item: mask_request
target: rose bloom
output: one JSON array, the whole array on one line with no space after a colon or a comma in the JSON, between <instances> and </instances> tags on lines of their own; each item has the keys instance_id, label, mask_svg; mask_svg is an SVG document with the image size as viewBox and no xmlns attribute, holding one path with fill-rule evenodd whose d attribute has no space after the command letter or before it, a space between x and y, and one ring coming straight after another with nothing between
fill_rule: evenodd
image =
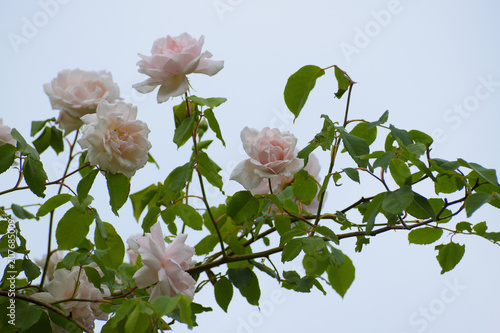
<instances>
[{"instance_id":1,"label":"rose bloom","mask_svg":"<svg viewBox=\"0 0 500 333\"><path fill-rule=\"evenodd\" d=\"M115 102L119 97L119 86L113 81L111 73L104 71L86 71L78 69L70 70L65 69L59 72L57 76L49 83L44 84L44 91L48 95L53 109L64 111L74 119L69 118L65 115L60 114L57 122L60 126L67 134L76 128L77 120L84 115L96 112L97 105L101 99L106 100L111 103ZM80 126L84 123L79 122Z\"/></svg>"},{"instance_id":2,"label":"rose bloom","mask_svg":"<svg viewBox=\"0 0 500 333\"><path fill-rule=\"evenodd\" d=\"M54 278L45 286L48 292L34 293L32 297L43 301L49 303L72 298L83 299L91 299L98 300L111 294L106 286L101 286L104 292L104 294L89 281L84 270L79 267L73 267L70 271L66 269L59 269L54 271ZM63 309L70 313L74 319L90 329L94 328L94 319L107 320L108 314L101 311L98 307L99 303L79 301L69 301L67 302L59 303ZM50 323L54 332L66 332L68 331L52 322ZM75 287L77 288L75 293Z\"/></svg>"},{"instance_id":3,"label":"rose bloom","mask_svg":"<svg viewBox=\"0 0 500 333\"><path fill-rule=\"evenodd\" d=\"M218 73L224 66L223 61L207 60L213 56L210 52L206 51L202 53L201 52L204 41L204 35L197 40L186 33L184 33L176 37L168 36L157 39L154 43L151 52L151 56L139 55L142 59L137 64L139 68L138 72L148 75L150 78L133 86L137 90L142 93L147 93L152 92L159 84L160 86L157 97L158 103L166 102L170 97L175 97L183 94L189 89L189 85L186 75L193 73L200 73L212 76Z\"/></svg>"},{"instance_id":4,"label":"rose bloom","mask_svg":"<svg viewBox=\"0 0 500 333\"><path fill-rule=\"evenodd\" d=\"M291 185L292 181L294 180L293 176L287 177L281 175L271 179L271 186L274 194L282 192L287 186ZM320 170L320 166L318 158L312 153L309 157L308 164L303 168L314 178L320 182L319 174ZM261 183L256 187L251 190L252 195L259 194L265 194L270 193L268 179L263 179ZM318 208L319 202L316 196L311 203L312 204L306 205L302 204L302 208L306 211L310 213L316 213ZM299 202L299 200L294 197L294 201Z\"/></svg>"},{"instance_id":5,"label":"rose bloom","mask_svg":"<svg viewBox=\"0 0 500 333\"><path fill-rule=\"evenodd\" d=\"M62 260L63 260L64 255L62 251L55 251L50 257L49 262L47 268L47 272L46 274L48 281L52 280L54 277L54 272L58 262ZM47 256L48 255L44 254L41 259L35 259L34 261L43 271L46 261Z\"/></svg>"},{"instance_id":6,"label":"rose bloom","mask_svg":"<svg viewBox=\"0 0 500 333\"><path fill-rule=\"evenodd\" d=\"M84 123L79 119L81 118L71 116L70 114L65 111L60 111L59 115L56 121L56 125L57 123L61 129L65 131L64 135L66 135L70 133L75 130L79 129Z\"/></svg>"},{"instance_id":7,"label":"rose bloom","mask_svg":"<svg viewBox=\"0 0 500 333\"><path fill-rule=\"evenodd\" d=\"M151 227L151 233L146 233L146 236L128 238L127 242L132 251L140 255L143 266L135 273L133 277L136 283L139 288L145 288L156 283L151 293L149 301L152 302L157 296L164 296L173 297L178 294L183 294L193 299L195 288L195 280L185 271L195 266L195 262L192 258L195 252L194 248L184 244L187 234L180 234L166 247L160 223L158 222Z\"/></svg>"},{"instance_id":8,"label":"rose bloom","mask_svg":"<svg viewBox=\"0 0 500 333\"><path fill-rule=\"evenodd\" d=\"M136 119L137 113L137 107L131 104L125 103L120 101L110 105L107 101L102 100L98 106L96 114L92 114L86 115L81 118L86 125L82 131L83 136L78 142L83 149L89 149L85 161L89 162L93 165L99 165L100 168L115 174L118 172L123 174L130 178L134 175L137 170L145 166L148 159L148 152L151 147L151 143L148 140L149 129L145 123Z\"/></svg>"},{"instance_id":9,"label":"rose bloom","mask_svg":"<svg viewBox=\"0 0 500 333\"><path fill-rule=\"evenodd\" d=\"M297 138L288 132L281 133L279 129L264 128L260 133L257 130L246 127L241 131L241 139L243 143L243 147L250 158L239 163L231 173L230 179L237 181L242 184L248 191L258 186L264 178L273 178L281 175L286 177L290 177L296 172L303 168L305 162L301 159L297 158L296 147Z\"/></svg>"},{"instance_id":10,"label":"rose bloom","mask_svg":"<svg viewBox=\"0 0 500 333\"><path fill-rule=\"evenodd\" d=\"M12 137L11 132L11 128L3 125L3 120L4 119L0 118L0 145L2 145L6 143L16 146L17 145L17 141Z\"/></svg>"}]
</instances>

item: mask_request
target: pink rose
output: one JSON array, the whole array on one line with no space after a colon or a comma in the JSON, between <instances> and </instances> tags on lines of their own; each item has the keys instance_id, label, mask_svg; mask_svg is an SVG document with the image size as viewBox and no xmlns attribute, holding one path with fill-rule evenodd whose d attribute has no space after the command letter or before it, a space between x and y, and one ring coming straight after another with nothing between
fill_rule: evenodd
<instances>
[{"instance_id":1,"label":"pink rose","mask_svg":"<svg viewBox=\"0 0 500 333\"><path fill-rule=\"evenodd\" d=\"M50 257L49 262L47 268L47 274L46 274L48 281L52 280L54 278L54 274L55 268L58 262L59 262L64 259L62 258L64 257L63 252L59 251L55 251ZM36 264L37 265L43 270L45 266L47 256L48 255L44 254L41 259L36 259L34 260Z\"/></svg>"},{"instance_id":2,"label":"pink rose","mask_svg":"<svg viewBox=\"0 0 500 333\"><path fill-rule=\"evenodd\" d=\"M157 97L158 103L166 102L170 97L175 97L183 94L189 89L189 85L186 75L193 73L200 73L212 76L218 73L224 66L223 61L207 60L213 56L209 51L201 52L204 41L204 35L198 41L186 33L184 33L176 37L169 36L157 39L154 43L151 52L151 56L139 55L142 59L136 64L140 67L138 71L151 77L133 86L137 90L142 93L147 93L152 92L159 84L160 86Z\"/></svg>"},{"instance_id":3,"label":"pink rose","mask_svg":"<svg viewBox=\"0 0 500 333\"><path fill-rule=\"evenodd\" d=\"M152 232L140 237L130 237L127 242L132 251L140 255L143 266L135 273L133 277L138 287L143 288L156 284L151 293L149 301L152 302L157 296L164 296L173 297L178 294L188 295L191 299L194 297L195 285L195 280L185 271L195 266L195 262L192 258L195 252L194 248L184 244L187 234L180 234L166 247L160 223L158 222L151 227Z\"/></svg>"},{"instance_id":4,"label":"pink rose","mask_svg":"<svg viewBox=\"0 0 500 333\"><path fill-rule=\"evenodd\" d=\"M239 163L235 168L231 174L230 179L237 181L242 184L248 191L258 186L264 178L273 178L282 175L286 177L290 177L296 172L303 168L305 162L301 159L297 158L296 149L296 144L297 140L291 133L287 132L281 133L279 129L264 128L260 133L257 130L246 127L241 131L241 137L244 149L250 158Z\"/></svg>"},{"instance_id":5,"label":"pink rose","mask_svg":"<svg viewBox=\"0 0 500 333\"><path fill-rule=\"evenodd\" d=\"M145 123L136 119L137 113L137 107L131 104L125 103L120 101L114 104L110 104L103 99L98 106L96 114L89 114L80 118L87 125L82 129L83 136L78 142L83 149L89 148L85 162L89 162L93 165L99 165L100 168L108 171L114 174L120 172L128 177L132 177L138 169L144 167L148 159L148 152L152 145L148 140L148 135L150 131Z\"/></svg>"},{"instance_id":6,"label":"pink rose","mask_svg":"<svg viewBox=\"0 0 500 333\"><path fill-rule=\"evenodd\" d=\"M78 119L85 114L95 113L99 101L103 99L111 103L115 102L119 97L119 86L113 81L111 73L104 71L86 71L78 69L72 70L63 70L49 83L44 84L44 90L50 100L53 109L65 111L72 117ZM69 133L64 127L64 121L60 122L58 118L58 122L63 124L61 127ZM76 122L72 122L72 127L76 126Z\"/></svg>"},{"instance_id":7,"label":"pink rose","mask_svg":"<svg viewBox=\"0 0 500 333\"><path fill-rule=\"evenodd\" d=\"M4 119L0 118L0 145L2 145L6 143L8 143L14 146L18 145L17 144L17 141L12 137L11 132L11 128L3 125L3 120Z\"/></svg>"},{"instance_id":8,"label":"pink rose","mask_svg":"<svg viewBox=\"0 0 500 333\"><path fill-rule=\"evenodd\" d=\"M271 179L271 184L274 195L275 194L282 192L287 186L291 185L294 178L292 177L286 177L282 175ZM319 174L320 170L319 160L315 155L311 154L309 157L308 164L304 168L310 175L320 182ZM267 179L263 179L261 183L256 187L251 190L252 195L259 194L265 194L269 193L269 184ZM310 205L303 205L302 208L306 211L310 213L316 213L319 203L317 197L315 197ZM298 203L298 199L293 199Z\"/></svg>"},{"instance_id":9,"label":"pink rose","mask_svg":"<svg viewBox=\"0 0 500 333\"><path fill-rule=\"evenodd\" d=\"M79 299L89 299L98 300L110 295L108 288L102 285L103 293L89 282L84 270L75 266L70 271L66 269L59 269L54 271L54 277L46 286L47 292L36 293L31 296L48 303L74 298ZM59 303L63 309L70 313L74 319L90 329L94 328L94 323L95 319L107 320L108 315L102 312L98 307L98 303L79 301L66 301L68 302ZM51 321L51 325L54 332L67 332L62 328Z\"/></svg>"}]
</instances>

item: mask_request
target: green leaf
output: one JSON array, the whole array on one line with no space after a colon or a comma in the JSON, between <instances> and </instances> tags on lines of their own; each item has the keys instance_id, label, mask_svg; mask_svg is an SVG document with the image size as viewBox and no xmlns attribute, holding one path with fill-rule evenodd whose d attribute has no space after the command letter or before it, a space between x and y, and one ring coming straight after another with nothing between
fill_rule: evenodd
<instances>
[{"instance_id":1,"label":"green leaf","mask_svg":"<svg viewBox=\"0 0 500 333\"><path fill-rule=\"evenodd\" d=\"M11 207L11 208L13 212L18 218L23 219L37 219L38 221L38 217L36 217L31 213L25 209L23 207L16 204L12 204Z\"/></svg>"},{"instance_id":2,"label":"green leaf","mask_svg":"<svg viewBox=\"0 0 500 333\"><path fill-rule=\"evenodd\" d=\"M31 282L41 274L41 271L39 267L29 259L24 259L22 265L24 272L28 281Z\"/></svg>"},{"instance_id":3,"label":"green leaf","mask_svg":"<svg viewBox=\"0 0 500 333\"><path fill-rule=\"evenodd\" d=\"M161 213L161 209L157 206L153 206L149 207L148 211L143 220L142 227L145 232L150 232L150 228L156 223Z\"/></svg>"},{"instance_id":4,"label":"green leaf","mask_svg":"<svg viewBox=\"0 0 500 333\"><path fill-rule=\"evenodd\" d=\"M179 303L180 311L180 321L186 323L190 329L193 327L193 320L191 308L191 300L188 296L182 295L180 295Z\"/></svg>"},{"instance_id":5,"label":"green leaf","mask_svg":"<svg viewBox=\"0 0 500 333\"><path fill-rule=\"evenodd\" d=\"M463 256L465 251L465 245L462 245L452 242L448 244L437 245L435 248L438 252L437 259L442 269L441 274L451 270L459 263Z\"/></svg>"},{"instance_id":6,"label":"green leaf","mask_svg":"<svg viewBox=\"0 0 500 333\"><path fill-rule=\"evenodd\" d=\"M91 171L81 179L79 183L78 182L77 191L79 200L82 201L88 194L93 184L96 177L99 172L100 171L96 169Z\"/></svg>"},{"instance_id":7,"label":"green leaf","mask_svg":"<svg viewBox=\"0 0 500 333\"><path fill-rule=\"evenodd\" d=\"M242 296L243 296L247 299L248 303L257 306L259 305L259 301L261 293L258 281L258 279L254 272L250 270L251 279L249 283L249 284L244 287L239 289Z\"/></svg>"},{"instance_id":8,"label":"green leaf","mask_svg":"<svg viewBox=\"0 0 500 333\"><path fill-rule=\"evenodd\" d=\"M94 219L93 213L89 210L88 210L82 215L74 206L66 212L57 225L56 234L56 238L59 250L69 250L79 245L86 237L89 231L89 227Z\"/></svg>"},{"instance_id":9,"label":"green leaf","mask_svg":"<svg viewBox=\"0 0 500 333\"><path fill-rule=\"evenodd\" d=\"M410 134L405 130L399 129L395 127L392 125L390 125L390 129L394 140L400 139L401 143L405 146L408 146L414 143L412 138Z\"/></svg>"},{"instance_id":10,"label":"green leaf","mask_svg":"<svg viewBox=\"0 0 500 333\"><path fill-rule=\"evenodd\" d=\"M130 189L130 179L123 174L119 173L113 174L107 171L106 175L107 185L110 198L110 203L113 213L118 217L118 210L124 205L127 200Z\"/></svg>"},{"instance_id":11,"label":"green leaf","mask_svg":"<svg viewBox=\"0 0 500 333\"><path fill-rule=\"evenodd\" d=\"M172 191L173 198L170 200L176 199L180 194L181 190L185 187L187 182L191 180L192 175L193 171L193 162L191 161L187 163L174 169L165 180L164 185L171 193Z\"/></svg>"},{"instance_id":12,"label":"green leaf","mask_svg":"<svg viewBox=\"0 0 500 333\"><path fill-rule=\"evenodd\" d=\"M189 117L186 117L183 121L181 125L175 129L173 141L177 146L179 148L186 143L188 139L192 136L192 134L195 129L196 119L197 118L194 114Z\"/></svg>"},{"instance_id":13,"label":"green leaf","mask_svg":"<svg viewBox=\"0 0 500 333\"><path fill-rule=\"evenodd\" d=\"M487 232L483 235L487 238L491 240L496 242L500 241L500 232Z\"/></svg>"},{"instance_id":14,"label":"green leaf","mask_svg":"<svg viewBox=\"0 0 500 333\"><path fill-rule=\"evenodd\" d=\"M349 133L352 135L362 138L370 145L374 142L377 136L377 127L369 127L369 124L365 122L359 122Z\"/></svg>"},{"instance_id":15,"label":"green leaf","mask_svg":"<svg viewBox=\"0 0 500 333\"><path fill-rule=\"evenodd\" d=\"M408 237L409 243L424 245L430 244L438 240L443 235L443 230L438 228L424 227L425 228L420 228L409 231Z\"/></svg>"},{"instance_id":16,"label":"green leaf","mask_svg":"<svg viewBox=\"0 0 500 333\"><path fill-rule=\"evenodd\" d=\"M144 189L135 193L131 194L130 197L132 204L134 218L139 221L141 214L145 208L150 203L157 193L158 188L155 184L151 184L151 185Z\"/></svg>"},{"instance_id":17,"label":"green leaf","mask_svg":"<svg viewBox=\"0 0 500 333\"><path fill-rule=\"evenodd\" d=\"M241 224L254 218L258 215L260 205L258 200L252 195L250 191L239 191L234 194L228 201L227 206L227 215L232 218L237 224Z\"/></svg>"},{"instance_id":18,"label":"green leaf","mask_svg":"<svg viewBox=\"0 0 500 333\"><path fill-rule=\"evenodd\" d=\"M398 158L395 158L391 160L389 164L389 168L391 175L396 183L401 187L405 185L411 185L412 179L410 170L406 163L402 161L402 160Z\"/></svg>"},{"instance_id":19,"label":"green leaf","mask_svg":"<svg viewBox=\"0 0 500 333\"><path fill-rule=\"evenodd\" d=\"M197 104L201 106L207 106L210 108L214 108L219 106L227 101L227 99L221 97L203 98L192 95L193 96L188 96L188 98L187 99L192 101Z\"/></svg>"},{"instance_id":20,"label":"green leaf","mask_svg":"<svg viewBox=\"0 0 500 333\"><path fill-rule=\"evenodd\" d=\"M195 254L198 255L204 255L210 253L218 243L219 242L218 237L217 235L209 235L205 237L194 247L195 249Z\"/></svg>"},{"instance_id":21,"label":"green leaf","mask_svg":"<svg viewBox=\"0 0 500 333\"><path fill-rule=\"evenodd\" d=\"M219 174L221 168L212 160L208 156L205 152L199 152L195 158L197 162L197 168L202 175L206 178L209 183L217 188L222 191L223 182L222 178Z\"/></svg>"},{"instance_id":22,"label":"green leaf","mask_svg":"<svg viewBox=\"0 0 500 333\"><path fill-rule=\"evenodd\" d=\"M387 122L389 114L388 110L386 110L379 119L379 120L369 123L367 128L370 129L370 128L384 124L386 122Z\"/></svg>"},{"instance_id":23,"label":"green leaf","mask_svg":"<svg viewBox=\"0 0 500 333\"><path fill-rule=\"evenodd\" d=\"M369 154L369 146L365 139L355 136L346 132L342 132L342 140L346 149L349 153L353 159L360 158L368 154Z\"/></svg>"},{"instance_id":24,"label":"green leaf","mask_svg":"<svg viewBox=\"0 0 500 333\"><path fill-rule=\"evenodd\" d=\"M176 215L180 217L183 222L189 227L195 230L202 230L203 224L203 220L200 214L191 206L186 204L179 203L172 207Z\"/></svg>"},{"instance_id":25,"label":"green leaf","mask_svg":"<svg viewBox=\"0 0 500 333\"><path fill-rule=\"evenodd\" d=\"M463 221L456 224L456 230L458 231L462 231L462 232L466 230L467 231L471 233L472 233L472 224L468 222Z\"/></svg>"},{"instance_id":26,"label":"green leaf","mask_svg":"<svg viewBox=\"0 0 500 333\"><path fill-rule=\"evenodd\" d=\"M355 276L355 268L351 260L348 256L344 255L345 257L345 262L340 266L336 264L331 265L326 269L329 281L333 289L343 298L349 288L354 280Z\"/></svg>"},{"instance_id":27,"label":"green leaf","mask_svg":"<svg viewBox=\"0 0 500 333\"><path fill-rule=\"evenodd\" d=\"M461 190L465 184L465 182L460 174L453 172L444 172L437 175L435 183L434 182L435 188L435 194L442 193L452 193Z\"/></svg>"},{"instance_id":28,"label":"green leaf","mask_svg":"<svg viewBox=\"0 0 500 333\"><path fill-rule=\"evenodd\" d=\"M375 219L378 214L379 213L386 193L379 193L371 200L366 209L365 213L363 217L363 222L367 222L366 230L366 234L370 234L373 228L374 222L375 224Z\"/></svg>"},{"instance_id":29,"label":"green leaf","mask_svg":"<svg viewBox=\"0 0 500 333\"><path fill-rule=\"evenodd\" d=\"M106 250L107 248L108 252L102 256L103 263L108 267L116 269L122 264L125 252L125 247L123 242L121 238L118 234L113 226L109 223L103 222L106 232L107 236L105 239L98 230L97 227L94 235L95 245L97 249Z\"/></svg>"},{"instance_id":30,"label":"green leaf","mask_svg":"<svg viewBox=\"0 0 500 333\"><path fill-rule=\"evenodd\" d=\"M233 287L231 283L228 278L224 277L221 277L217 282L214 288L215 299L216 299L218 305L226 312L231 301L233 296Z\"/></svg>"},{"instance_id":31,"label":"green leaf","mask_svg":"<svg viewBox=\"0 0 500 333\"><path fill-rule=\"evenodd\" d=\"M174 297L160 296L154 299L153 303L152 301L152 306L155 311L156 312L161 316L163 316L168 314L175 310L179 301L180 297L180 295L179 294Z\"/></svg>"},{"instance_id":32,"label":"green leaf","mask_svg":"<svg viewBox=\"0 0 500 333\"><path fill-rule=\"evenodd\" d=\"M51 129L50 146L53 148L57 155L64 150L63 132L54 126Z\"/></svg>"},{"instance_id":33,"label":"green leaf","mask_svg":"<svg viewBox=\"0 0 500 333\"><path fill-rule=\"evenodd\" d=\"M149 163L156 164L154 165L158 168L156 169L160 169L160 168L158 164L151 154L148 151L148 158L147 162Z\"/></svg>"},{"instance_id":34,"label":"green leaf","mask_svg":"<svg viewBox=\"0 0 500 333\"><path fill-rule=\"evenodd\" d=\"M338 86L338 90L335 94L335 95L339 100L347 90L351 84L351 81L345 72L344 72L337 67L335 65L335 71L334 69L336 80L337 78Z\"/></svg>"},{"instance_id":35,"label":"green leaf","mask_svg":"<svg viewBox=\"0 0 500 333\"><path fill-rule=\"evenodd\" d=\"M10 144L6 143L0 145L0 174L6 171L11 167L14 162L16 155L15 155L17 150L16 147Z\"/></svg>"},{"instance_id":36,"label":"green leaf","mask_svg":"<svg viewBox=\"0 0 500 333\"><path fill-rule=\"evenodd\" d=\"M19 324L20 332L44 332L40 331L40 327L43 327L43 324L39 326L37 323L40 321L43 312L41 307L37 305L16 301L16 318L22 318ZM41 320L47 320L47 325L49 321L45 318ZM50 329L50 324L47 328Z\"/></svg>"},{"instance_id":37,"label":"green leaf","mask_svg":"<svg viewBox=\"0 0 500 333\"><path fill-rule=\"evenodd\" d=\"M17 148L23 156L30 156L34 159L39 161L40 159L39 153L38 153L36 149L29 145L21 134L15 128L11 130L11 134L13 138L17 141Z\"/></svg>"},{"instance_id":38,"label":"green leaf","mask_svg":"<svg viewBox=\"0 0 500 333\"><path fill-rule=\"evenodd\" d=\"M421 143L425 145L426 149L429 148L433 141L432 137L431 137L425 133L422 132L417 130L410 130L409 133L415 143Z\"/></svg>"},{"instance_id":39,"label":"green leaf","mask_svg":"<svg viewBox=\"0 0 500 333\"><path fill-rule=\"evenodd\" d=\"M464 166L468 167L475 171L479 176L483 178L488 182L493 185L499 185L497 180L496 171L493 169L487 169L478 164L474 163L469 163L461 159L458 159L459 163Z\"/></svg>"},{"instance_id":40,"label":"green leaf","mask_svg":"<svg viewBox=\"0 0 500 333\"><path fill-rule=\"evenodd\" d=\"M473 213L475 211L484 204L490 202L493 198L491 194L485 193L473 193L466 198L465 203L465 208L467 216L468 217L470 217Z\"/></svg>"},{"instance_id":41,"label":"green leaf","mask_svg":"<svg viewBox=\"0 0 500 333\"><path fill-rule=\"evenodd\" d=\"M312 65L308 65L301 68L296 72L290 76L285 87L284 94L285 103L290 111L294 114L296 119L299 115L306 102L310 92L314 87L317 79L325 74L324 70L317 66Z\"/></svg>"},{"instance_id":42,"label":"green leaf","mask_svg":"<svg viewBox=\"0 0 500 333\"><path fill-rule=\"evenodd\" d=\"M306 170L303 169L293 175L295 181L291 184L296 197L307 205L311 204L311 203L315 197L318 190L318 186L314 179L312 178Z\"/></svg>"},{"instance_id":43,"label":"green leaf","mask_svg":"<svg viewBox=\"0 0 500 333\"><path fill-rule=\"evenodd\" d=\"M390 151L383 154L376 159L373 165L373 168L381 167L385 171L390 164L390 163L394 155L395 154L391 151Z\"/></svg>"},{"instance_id":44,"label":"green leaf","mask_svg":"<svg viewBox=\"0 0 500 333\"><path fill-rule=\"evenodd\" d=\"M51 138L51 131L50 127L45 127L43 131L38 137L38 138L33 141L33 144L38 152L38 153L42 153L50 146Z\"/></svg>"},{"instance_id":45,"label":"green leaf","mask_svg":"<svg viewBox=\"0 0 500 333\"><path fill-rule=\"evenodd\" d=\"M44 198L45 196L44 192L46 188L45 182L47 181L48 177L44 170L42 162L32 157L32 155L28 155L24 163L23 167L23 171L25 180L29 187L32 192L39 197Z\"/></svg>"},{"instance_id":46,"label":"green leaf","mask_svg":"<svg viewBox=\"0 0 500 333\"><path fill-rule=\"evenodd\" d=\"M292 260L299 255L302 250L302 239L293 239L286 243L285 245L282 252L282 262L290 261Z\"/></svg>"},{"instance_id":47,"label":"green leaf","mask_svg":"<svg viewBox=\"0 0 500 333\"><path fill-rule=\"evenodd\" d=\"M347 176L354 181L360 183L359 174L358 170L353 168L347 168L343 169Z\"/></svg>"},{"instance_id":48,"label":"green leaf","mask_svg":"<svg viewBox=\"0 0 500 333\"><path fill-rule=\"evenodd\" d=\"M483 222L478 223L473 226L473 229L477 234L481 236L485 235L487 228L486 222L483 221Z\"/></svg>"},{"instance_id":49,"label":"green leaf","mask_svg":"<svg viewBox=\"0 0 500 333\"><path fill-rule=\"evenodd\" d=\"M31 125L31 129L30 136L32 137L36 135L40 130L44 128L45 124L50 120L46 120L44 121L32 121ZM54 120L55 122L55 118L53 118Z\"/></svg>"},{"instance_id":50,"label":"green leaf","mask_svg":"<svg viewBox=\"0 0 500 333\"><path fill-rule=\"evenodd\" d=\"M207 119L211 130L214 131L216 137L221 141L223 146L225 147L226 145L223 138L222 139L222 134L220 128L219 123L215 117L214 111L212 109L208 109L203 112L203 113Z\"/></svg>"},{"instance_id":51,"label":"green leaf","mask_svg":"<svg viewBox=\"0 0 500 333\"><path fill-rule=\"evenodd\" d=\"M411 215L415 217L420 219L431 218L436 221L436 215L434 210L429 202L426 198L415 192L413 192L413 201L409 207L405 210Z\"/></svg>"},{"instance_id":52,"label":"green leaf","mask_svg":"<svg viewBox=\"0 0 500 333\"><path fill-rule=\"evenodd\" d=\"M339 244L339 240L338 237L332 230L325 226L316 226L318 227L314 228L314 231L326 237L333 242L338 245Z\"/></svg>"},{"instance_id":53,"label":"green leaf","mask_svg":"<svg viewBox=\"0 0 500 333\"><path fill-rule=\"evenodd\" d=\"M408 206L412 203L413 199L413 193L410 186L406 185L393 192L387 192L383 200L382 205L382 209L388 212L396 215L400 215L404 211L406 210Z\"/></svg>"}]
</instances>

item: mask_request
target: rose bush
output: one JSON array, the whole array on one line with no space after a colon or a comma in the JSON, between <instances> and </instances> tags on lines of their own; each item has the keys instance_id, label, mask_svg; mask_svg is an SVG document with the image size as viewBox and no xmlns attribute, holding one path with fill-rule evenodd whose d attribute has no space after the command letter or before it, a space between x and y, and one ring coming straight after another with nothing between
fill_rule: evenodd
<instances>
[{"instance_id":1,"label":"rose bush","mask_svg":"<svg viewBox=\"0 0 500 333\"><path fill-rule=\"evenodd\" d=\"M242 185L248 190L255 188L262 182L264 178L273 178L281 175L285 177L290 177L304 166L304 160L297 158L296 147L297 139L291 133L287 132L281 133L279 129L271 129L267 127L260 132L256 130L245 127L241 133L241 138L245 152L251 157L239 163L231 173L230 179L238 181Z\"/></svg>"},{"instance_id":2,"label":"rose bush","mask_svg":"<svg viewBox=\"0 0 500 333\"><path fill-rule=\"evenodd\" d=\"M83 135L78 142L83 149L89 149L85 161L93 165L97 165L104 170L109 171L114 174L121 173L130 178L134 175L137 170L143 167L147 163L148 157L148 152L151 147L151 143L147 139L150 131L146 124L140 120L136 120L137 114L137 107L131 104L125 103L121 101L111 104L103 99L98 105L96 114L92 114L86 115L81 118L86 125L82 131Z\"/></svg>"},{"instance_id":3,"label":"rose bush","mask_svg":"<svg viewBox=\"0 0 500 333\"><path fill-rule=\"evenodd\" d=\"M151 232L141 237L130 237L127 242L131 249L140 256L143 266L137 270L133 277L138 287L143 288L156 284L151 293L149 300L151 302L156 298L161 295L172 297L178 294L183 294L193 299L194 295L196 281L186 271L194 266L195 262L192 258L195 252L194 248L184 244L187 234L180 234L166 247L160 223L156 223L151 228Z\"/></svg>"},{"instance_id":4,"label":"rose bush","mask_svg":"<svg viewBox=\"0 0 500 333\"><path fill-rule=\"evenodd\" d=\"M137 90L142 93L147 93L152 92L159 84L160 86L157 97L159 103L167 101L169 98L178 96L183 94L189 89L189 84L186 75L193 73L200 73L212 76L218 73L224 66L223 61L207 60L213 56L210 52L206 51L201 53L204 41L204 35L197 40L186 33L184 33L176 37L169 36L157 39L154 43L151 52L151 56L139 55L142 59L136 64L140 67L138 71L151 77L133 86Z\"/></svg>"}]
</instances>

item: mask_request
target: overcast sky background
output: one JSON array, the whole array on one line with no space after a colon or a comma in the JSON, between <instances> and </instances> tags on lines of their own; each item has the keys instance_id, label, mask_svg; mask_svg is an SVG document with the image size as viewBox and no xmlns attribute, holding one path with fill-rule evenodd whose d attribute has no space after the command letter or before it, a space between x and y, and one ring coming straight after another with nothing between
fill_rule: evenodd
<instances>
[{"instance_id":1,"label":"overcast sky background","mask_svg":"<svg viewBox=\"0 0 500 333\"><path fill-rule=\"evenodd\" d=\"M498 1L380 1L366 0L352 1L241 0L143 1L22 1L4 0L0 6L0 89L3 102L0 113L5 125L16 128L28 139L31 121L57 117L41 87L63 69L109 70L120 87L122 98L139 106L138 118L147 122L151 130L152 154L161 165L158 171L152 164L137 172L132 181L132 193L164 179L173 168L185 163L190 153L190 146L177 150L172 140L173 126L172 106L181 102L179 98L156 105L156 92L141 96L130 87L146 78L137 72L138 53L149 55L154 39L187 32L196 37L205 34L205 49L214 55L213 60L225 60L225 68L215 76L192 75L190 81L200 97L226 97L229 101L216 110L227 148L214 141L208 153L222 168L225 182L236 164L246 158L238 134L245 125L259 129L268 126L290 131L297 135L299 148L303 147L321 128L320 114L325 113L338 122L342 120L346 100L335 100L336 82L332 71L320 79L301 115L294 124L283 100L283 91L287 78L302 66L310 64L326 67L335 64L345 70L358 84L353 88L350 119L376 120L387 109L390 113L389 121L397 127L424 131L437 139L432 156L448 159L463 158L490 168L500 169L499 143L500 74L498 36L500 32L499 7ZM341 249L352 258L356 269L356 279L343 300L329 287L327 297L316 290L307 295L284 290L266 274L260 274L262 312L247 303L236 290L227 315L215 303L212 287L208 284L194 300L215 310L211 313L200 315L194 332L272 332L281 331L414 333L419 332L498 332L499 290L498 285L500 248L484 240L470 236L454 236L453 241L466 245L465 257L453 271L441 275L434 245L422 247L408 244L406 232L393 232L374 237L362 253L354 253L354 240L341 241ZM141 229L132 216L129 202L121 209L119 219L110 212L104 180L99 177L91 193L103 220L113 223L124 239ZM343 179L344 186L330 189L325 211L333 212L348 206L362 195L373 195L384 190L364 176L362 186ZM45 252L48 219L37 221L22 221L23 233L28 233L32 258L39 258ZM61 177L67 157L47 152L42 155L50 181ZM487 219L490 231L500 231L498 210L488 207L467 220L473 224ZM20 192L0 197L0 205L42 203L42 199ZM10 188L15 182L16 172L10 171L0 176L1 189ZM328 166L328 152L317 151L324 175ZM209 189L209 202L214 205L222 201L224 197ZM224 188L228 195L243 188L231 180ZM191 231L187 243L194 246L203 235ZM352 165L342 156L336 170ZM181 323L173 328L177 332L188 332ZM431 188L420 188L422 194L433 195ZM443 236L441 243L449 243L449 236ZM290 264L287 269L300 265L298 261ZM274 262L279 264L280 256L275 255Z\"/></svg>"}]
</instances>

